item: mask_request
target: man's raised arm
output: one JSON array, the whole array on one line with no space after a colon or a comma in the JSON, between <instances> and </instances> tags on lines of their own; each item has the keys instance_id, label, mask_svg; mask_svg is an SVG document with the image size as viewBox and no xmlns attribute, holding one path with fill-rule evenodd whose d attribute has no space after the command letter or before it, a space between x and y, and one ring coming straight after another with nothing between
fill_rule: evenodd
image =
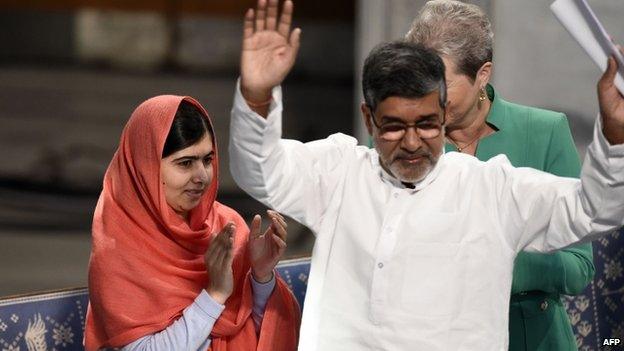
<instances>
[{"instance_id":1,"label":"man's raised arm","mask_svg":"<svg viewBox=\"0 0 624 351\"><path fill-rule=\"evenodd\" d=\"M281 126L282 104L280 84L292 68L299 45L300 29L289 31L294 6L290 0L285 2L278 21L278 0L260 0L256 11L250 9L245 15L243 43L241 62L241 77L236 89L231 116L229 149L231 173L237 184L250 195L266 205L295 219L315 231L335 188L343 175L340 170L344 169L344 150L357 144L354 138L339 135L305 144L295 140L281 139Z\"/></svg>"},{"instance_id":2,"label":"man's raised arm","mask_svg":"<svg viewBox=\"0 0 624 351\"><path fill-rule=\"evenodd\" d=\"M293 5L292 1L288 0L284 2L281 14L278 20L278 0L260 0L257 5L257 10L249 9L245 14L241 60L241 71L240 88L243 96L250 108L264 118L267 117L272 97L271 93L273 88L280 85L293 66L299 48L301 31L298 27L291 32L290 28L292 23Z\"/></svg>"},{"instance_id":3,"label":"man's raised arm","mask_svg":"<svg viewBox=\"0 0 624 351\"><path fill-rule=\"evenodd\" d=\"M498 168L497 186L499 195L498 202L503 228L509 229L517 241L511 243L515 250L551 251L574 244L579 241L587 242L607 233L624 225L624 98L613 83L618 69L615 60L610 57L608 67L598 83L598 97L600 109L600 115L595 127L593 141L588 148L581 172L580 182L572 179L560 178L533 170L524 168L517 169L505 164Z\"/></svg>"}]
</instances>

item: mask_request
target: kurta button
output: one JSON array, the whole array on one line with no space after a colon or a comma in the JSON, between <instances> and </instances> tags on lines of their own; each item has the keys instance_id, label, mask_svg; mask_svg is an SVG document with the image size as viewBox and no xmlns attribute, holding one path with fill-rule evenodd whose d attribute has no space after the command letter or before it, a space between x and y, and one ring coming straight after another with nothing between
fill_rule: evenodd
<instances>
[{"instance_id":1,"label":"kurta button","mask_svg":"<svg viewBox=\"0 0 624 351\"><path fill-rule=\"evenodd\" d=\"M384 265L381 261L380 263L379 261L378 266L380 269L383 268Z\"/></svg>"},{"instance_id":2,"label":"kurta button","mask_svg":"<svg viewBox=\"0 0 624 351\"><path fill-rule=\"evenodd\" d=\"M393 195L396 199L399 195L399 194L395 192Z\"/></svg>"},{"instance_id":3,"label":"kurta button","mask_svg":"<svg viewBox=\"0 0 624 351\"><path fill-rule=\"evenodd\" d=\"M548 307L548 303L545 299L540 305L540 309L543 311L545 311Z\"/></svg>"}]
</instances>

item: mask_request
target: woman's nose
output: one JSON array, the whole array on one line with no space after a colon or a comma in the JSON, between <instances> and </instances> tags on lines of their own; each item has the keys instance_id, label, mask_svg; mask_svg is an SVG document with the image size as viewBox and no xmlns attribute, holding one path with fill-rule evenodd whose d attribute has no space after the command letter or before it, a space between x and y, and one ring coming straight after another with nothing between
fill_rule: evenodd
<instances>
[{"instance_id":1,"label":"woman's nose","mask_svg":"<svg viewBox=\"0 0 624 351\"><path fill-rule=\"evenodd\" d=\"M196 169L194 174L194 178L193 180L197 183L201 183L205 184L208 183L209 177L209 167L211 166L204 166L201 162Z\"/></svg>"}]
</instances>

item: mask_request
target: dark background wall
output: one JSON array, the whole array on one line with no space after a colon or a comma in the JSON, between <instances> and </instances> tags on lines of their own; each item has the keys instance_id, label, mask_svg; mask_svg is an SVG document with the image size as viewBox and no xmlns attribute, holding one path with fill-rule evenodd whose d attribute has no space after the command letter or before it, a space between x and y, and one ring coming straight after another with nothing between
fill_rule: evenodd
<instances>
[{"instance_id":1,"label":"dark background wall","mask_svg":"<svg viewBox=\"0 0 624 351\"><path fill-rule=\"evenodd\" d=\"M121 130L134 108L145 99L160 94L190 95L202 102L214 119L221 157L220 201L233 207L247 219L265 208L241 191L229 177L227 150L229 112L237 76L243 13L254 1L184 1L4 1L0 7L0 218L0 295L86 284L86 274L90 243L90 223L104 172L117 146ZM298 61L284 88L285 111L284 136L310 141L338 131L351 134L353 117L354 0L322 5L315 2L301 2L296 5L295 24L303 28L302 45ZM288 256L308 255L313 238L306 229L291 222Z\"/></svg>"}]
</instances>

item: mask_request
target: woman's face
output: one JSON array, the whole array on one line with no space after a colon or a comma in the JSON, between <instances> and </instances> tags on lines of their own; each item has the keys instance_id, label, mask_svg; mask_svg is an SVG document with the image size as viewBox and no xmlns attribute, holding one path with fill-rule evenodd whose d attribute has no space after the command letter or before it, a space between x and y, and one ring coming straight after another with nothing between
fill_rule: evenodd
<instances>
[{"instance_id":1,"label":"woman's face","mask_svg":"<svg viewBox=\"0 0 624 351\"><path fill-rule=\"evenodd\" d=\"M481 88L488 84L491 66L491 63L486 63L478 72L474 80L464 74L459 73L454 61L447 56L442 56L446 70L445 74L447 86L447 118L446 123L447 129L462 129L472 122L470 116L473 116L478 108L479 97Z\"/></svg>"},{"instance_id":2,"label":"woman's face","mask_svg":"<svg viewBox=\"0 0 624 351\"><path fill-rule=\"evenodd\" d=\"M212 140L210 135L207 131L202 139L198 142L188 147L175 152L161 160L160 172L165 194L166 201L173 209L177 213L186 219L188 216L188 212L199 204L204 193L209 187L213 178L213 168L212 164L214 157L214 152Z\"/></svg>"}]
</instances>

